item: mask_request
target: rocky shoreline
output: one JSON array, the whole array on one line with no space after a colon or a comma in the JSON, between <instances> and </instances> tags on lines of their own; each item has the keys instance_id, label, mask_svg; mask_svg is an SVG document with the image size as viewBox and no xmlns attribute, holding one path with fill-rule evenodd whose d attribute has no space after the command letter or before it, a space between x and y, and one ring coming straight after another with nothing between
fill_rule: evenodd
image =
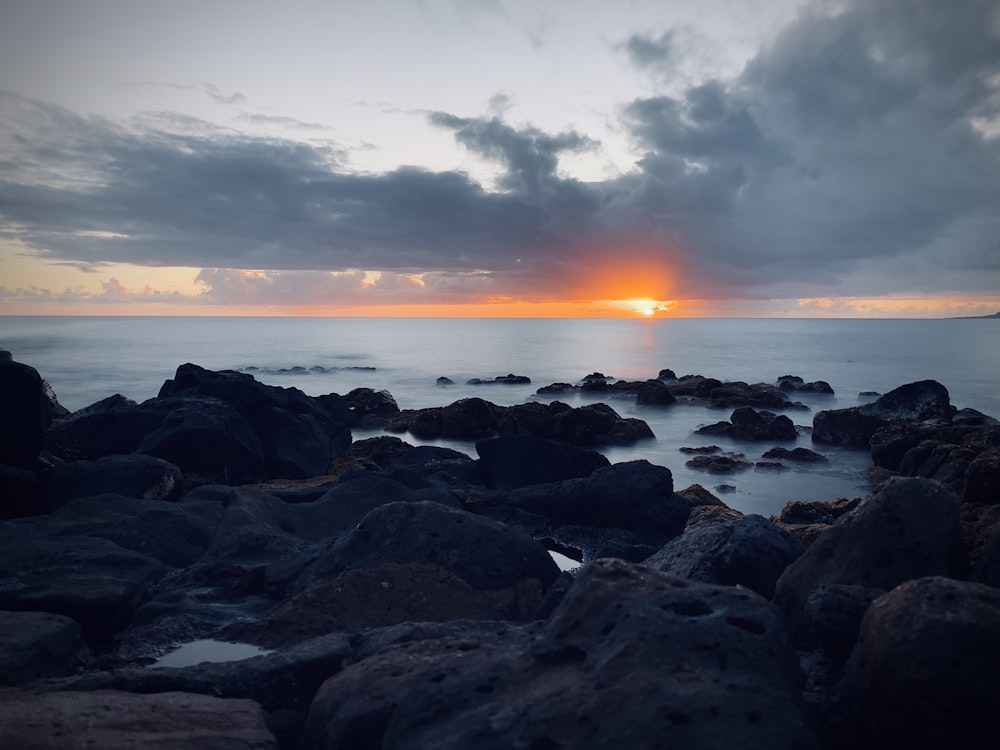
<instances>
[{"instance_id":1,"label":"rocky shoreline","mask_svg":"<svg viewBox=\"0 0 1000 750\"><path fill-rule=\"evenodd\" d=\"M906 384L862 406L816 412L812 421L813 450L776 446L765 453L769 461L822 461L823 444L869 451L878 480L868 497L789 503L774 519L742 514L699 485L675 489L670 469L641 460L611 465L598 449L649 438L649 426L604 404L529 403L503 407L475 397L432 409L401 411L389 393L367 389L318 397L260 383L249 374L181 365L155 398L139 404L116 395L71 414L62 409L36 370L0 352L0 655L0 747L205 748L767 748L1000 747L1000 423L987 415L951 406L947 390L934 380ZM577 384L542 386L546 395L576 389L629 397L650 408L681 408L690 401L734 411L705 432L747 442L786 440L795 392L832 393L829 384L784 376L775 385L732 383L663 371L648 381L627 384L594 372ZM182 666L160 666L156 660L179 645L204 640L258 645L258 656ZM441 447L412 445L393 435L353 440L355 428L474 441L477 458ZM580 562L578 569L561 571L552 552Z\"/></svg>"}]
</instances>

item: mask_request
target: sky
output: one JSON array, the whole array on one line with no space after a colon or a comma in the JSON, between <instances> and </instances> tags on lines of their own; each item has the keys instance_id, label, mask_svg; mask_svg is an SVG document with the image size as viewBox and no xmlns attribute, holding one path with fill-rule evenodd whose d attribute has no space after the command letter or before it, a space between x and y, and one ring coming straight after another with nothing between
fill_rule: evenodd
<instances>
[{"instance_id":1,"label":"sky","mask_svg":"<svg viewBox=\"0 0 1000 750\"><path fill-rule=\"evenodd\" d=\"M295 0L0 0L0 314L768 317L943 317L1000 312L1000 6L993 0L377 0L366 2Z\"/></svg>"}]
</instances>

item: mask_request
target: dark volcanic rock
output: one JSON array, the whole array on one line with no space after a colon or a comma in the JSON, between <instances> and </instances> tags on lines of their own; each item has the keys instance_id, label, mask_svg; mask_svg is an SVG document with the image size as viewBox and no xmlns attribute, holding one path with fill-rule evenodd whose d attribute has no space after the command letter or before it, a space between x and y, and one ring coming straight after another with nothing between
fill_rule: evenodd
<instances>
[{"instance_id":1,"label":"dark volcanic rock","mask_svg":"<svg viewBox=\"0 0 1000 750\"><path fill-rule=\"evenodd\" d=\"M495 436L530 435L583 446L629 445L641 439L655 437L645 421L633 418L623 418L609 406L599 403L574 408L557 401L547 404L525 404L505 407L477 398L467 398L445 406L402 413L386 425L386 429L395 432L408 432L421 439L446 438L468 440L478 440Z\"/></svg>"},{"instance_id":2,"label":"dark volcanic rock","mask_svg":"<svg viewBox=\"0 0 1000 750\"><path fill-rule=\"evenodd\" d=\"M803 608L812 591L820 584L846 584L889 590L905 581L930 575L962 575L967 564L961 535L958 499L943 486L930 480L896 477L889 480L856 508L840 518L809 547L807 551L787 568L777 583L774 602L784 613L791 630L799 635L807 625L803 619Z\"/></svg>"},{"instance_id":3,"label":"dark volcanic rock","mask_svg":"<svg viewBox=\"0 0 1000 750\"><path fill-rule=\"evenodd\" d=\"M674 404L677 400L668 387L664 383L658 380L649 380L639 386L636 395L636 403L643 405L663 406Z\"/></svg>"},{"instance_id":4,"label":"dark volcanic rock","mask_svg":"<svg viewBox=\"0 0 1000 750\"><path fill-rule=\"evenodd\" d=\"M729 422L720 422L697 429L696 432L702 434L720 435L743 440L795 440L797 435L794 425L787 416L765 411L758 411L749 406L741 406L733 411Z\"/></svg>"},{"instance_id":5,"label":"dark volcanic rock","mask_svg":"<svg viewBox=\"0 0 1000 750\"><path fill-rule=\"evenodd\" d=\"M259 705L251 701L181 693L163 693L156 695L140 695L115 691L73 692L41 694L33 691L9 689L3 692L0 701L0 746L22 750L41 750L54 747L99 747L105 750L132 750L137 747L152 750L278 750L277 741L267 728Z\"/></svg>"},{"instance_id":6,"label":"dark volcanic rock","mask_svg":"<svg viewBox=\"0 0 1000 750\"><path fill-rule=\"evenodd\" d=\"M150 587L166 570L165 566L149 557L126 549L105 539L88 537L40 538L4 530L0 554L0 608L8 610L30 610L61 614L77 620L89 642L104 641L121 629Z\"/></svg>"},{"instance_id":7,"label":"dark volcanic rock","mask_svg":"<svg viewBox=\"0 0 1000 750\"><path fill-rule=\"evenodd\" d=\"M782 508L778 520L785 524L833 524L839 518L850 511L855 509L861 502L861 498L836 498L829 501L790 501Z\"/></svg>"},{"instance_id":8,"label":"dark volcanic rock","mask_svg":"<svg viewBox=\"0 0 1000 750\"><path fill-rule=\"evenodd\" d=\"M79 625L69 617L43 612L14 612L0 611L0 685L5 686L27 683L42 678L63 676L73 673L89 659L89 651L85 646Z\"/></svg>"},{"instance_id":9,"label":"dark volcanic rock","mask_svg":"<svg viewBox=\"0 0 1000 750\"><path fill-rule=\"evenodd\" d=\"M849 663L844 700L847 710L836 747L869 750L888 747L957 747L986 750L1000 746L1000 690L995 679L1000 670L1000 650L996 636L1000 629L1000 591L992 587L940 577L930 577L906 582L873 602L864 618L858 643Z\"/></svg>"},{"instance_id":10,"label":"dark volcanic rock","mask_svg":"<svg viewBox=\"0 0 1000 750\"><path fill-rule=\"evenodd\" d=\"M178 467L162 459L145 455L113 455L100 458L93 461L76 461L53 466L46 474L42 496L45 506L50 509L57 508L75 499L107 493L147 500L174 500L181 494L182 475Z\"/></svg>"},{"instance_id":11,"label":"dark volcanic rock","mask_svg":"<svg viewBox=\"0 0 1000 750\"><path fill-rule=\"evenodd\" d=\"M682 532L690 512L688 505L673 493L673 479L669 469L640 460L616 464L594 471L590 476L546 485L536 485L513 491L509 496L510 503L530 513L545 517L555 526L568 525L623 529L635 533L646 543L661 545Z\"/></svg>"},{"instance_id":12,"label":"dark volcanic rock","mask_svg":"<svg viewBox=\"0 0 1000 750\"><path fill-rule=\"evenodd\" d=\"M773 594L776 581L788 565L805 551L803 545L787 532L761 516L749 515L734 520L686 532L670 542L654 555L645 560L644 564L670 574L706 583L721 585L742 585L769 599Z\"/></svg>"},{"instance_id":13,"label":"dark volcanic rock","mask_svg":"<svg viewBox=\"0 0 1000 750\"><path fill-rule=\"evenodd\" d=\"M306 571L299 584L299 589L314 581L332 579L347 569L376 567L389 563L408 563L436 565L454 573L476 589L500 589L515 585L523 578L537 578L546 588L559 576L559 570L544 547L519 531L490 519L432 502L393 502L376 507L348 534L328 547Z\"/></svg>"},{"instance_id":14,"label":"dark volcanic rock","mask_svg":"<svg viewBox=\"0 0 1000 750\"><path fill-rule=\"evenodd\" d=\"M33 468L37 460L45 433L52 421L52 405L46 394L42 379L34 368L14 361L9 351L0 350L0 464L27 469Z\"/></svg>"},{"instance_id":15,"label":"dark volcanic rock","mask_svg":"<svg viewBox=\"0 0 1000 750\"><path fill-rule=\"evenodd\" d=\"M268 478L302 478L325 473L332 459L347 454L350 444L350 413L344 400L334 394L312 398L293 388L286 389L259 383L249 374L230 371L213 372L188 363L179 367L173 380L166 380L157 397L138 405L118 395L97 403L53 425L46 438L46 449L64 460L91 460L114 454L142 453L165 459L202 480L229 483L246 483Z\"/></svg>"},{"instance_id":16,"label":"dark volcanic rock","mask_svg":"<svg viewBox=\"0 0 1000 750\"><path fill-rule=\"evenodd\" d=\"M797 702L795 663L772 607L749 591L694 583L614 560L599 560L584 568L552 616L536 636L513 630L488 640L452 638L398 644L350 666L324 683L311 707L301 748L308 750L321 747L458 748L681 747L699 748L756 747L803 749L816 747Z\"/></svg>"},{"instance_id":17,"label":"dark volcanic rock","mask_svg":"<svg viewBox=\"0 0 1000 750\"><path fill-rule=\"evenodd\" d=\"M475 443L489 486L505 489L510 489L588 476L595 470L610 465L609 461L600 453L549 440L527 436L493 438Z\"/></svg>"},{"instance_id":18,"label":"dark volcanic rock","mask_svg":"<svg viewBox=\"0 0 1000 750\"><path fill-rule=\"evenodd\" d=\"M707 471L713 474L726 474L744 470L749 468L753 465L749 462L737 457L726 455L698 455L684 463L686 466L693 469Z\"/></svg>"},{"instance_id":19,"label":"dark volcanic rock","mask_svg":"<svg viewBox=\"0 0 1000 750\"><path fill-rule=\"evenodd\" d=\"M900 386L871 403L846 409L817 412L813 420L813 441L867 448L875 432L881 427L894 421L950 420L955 412L946 387L932 380L926 380Z\"/></svg>"},{"instance_id":20,"label":"dark volcanic rock","mask_svg":"<svg viewBox=\"0 0 1000 750\"><path fill-rule=\"evenodd\" d=\"M394 397L386 390L376 390L369 388L355 388L347 393L344 397L348 409L351 413L352 424L357 424L361 422L369 415L376 415L380 417L392 416L399 413L399 407Z\"/></svg>"},{"instance_id":21,"label":"dark volcanic rock","mask_svg":"<svg viewBox=\"0 0 1000 750\"><path fill-rule=\"evenodd\" d=\"M790 450L779 445L768 450L763 454L762 458L773 458L784 459L798 462L815 463L829 461L825 456L809 449L802 447L797 447Z\"/></svg>"}]
</instances>

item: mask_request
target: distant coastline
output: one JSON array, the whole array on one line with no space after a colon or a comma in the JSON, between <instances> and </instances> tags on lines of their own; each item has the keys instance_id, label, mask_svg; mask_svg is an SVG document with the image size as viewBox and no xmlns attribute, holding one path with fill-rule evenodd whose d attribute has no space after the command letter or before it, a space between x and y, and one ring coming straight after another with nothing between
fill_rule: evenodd
<instances>
[{"instance_id":1,"label":"distant coastline","mask_svg":"<svg viewBox=\"0 0 1000 750\"><path fill-rule=\"evenodd\" d=\"M1000 312L989 315L977 316L960 316L950 319L1000 319Z\"/></svg>"}]
</instances>

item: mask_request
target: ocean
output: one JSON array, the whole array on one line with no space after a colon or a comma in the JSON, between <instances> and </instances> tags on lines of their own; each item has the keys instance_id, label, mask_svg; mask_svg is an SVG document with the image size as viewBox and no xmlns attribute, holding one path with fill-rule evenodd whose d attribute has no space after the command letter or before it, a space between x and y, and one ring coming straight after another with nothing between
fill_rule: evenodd
<instances>
[{"instance_id":1,"label":"ocean","mask_svg":"<svg viewBox=\"0 0 1000 750\"><path fill-rule=\"evenodd\" d=\"M726 380L774 383L782 374L830 382L835 396L795 395L810 408L786 412L795 424L809 428L815 411L857 405L860 391L886 392L908 382L933 378L947 387L953 404L1000 417L1000 321L985 319L920 320L795 319L477 319L321 318L41 317L0 316L0 346L39 371L69 410L76 410L117 392L138 401L153 397L179 365L189 361L210 369L247 370L263 383L296 387L309 394L344 393L361 386L388 390L403 409L437 406L474 395L502 405L549 399L534 391L553 382L577 382L595 370L621 380L654 378L662 368ZM814 448L829 458L828 464L774 470L754 469L722 477L689 469L679 448L715 444L755 461L771 446L696 435L697 427L729 418L729 411L685 405L643 408L627 398L604 398L618 413L647 420L657 439L603 451L613 463L641 458L671 468L677 490L697 482L717 493L728 504L746 513L776 514L788 500L822 500L866 494L865 474L871 463L867 452L813 445L805 430L796 444ZM529 376L531 385L466 384L472 378L489 379L510 373ZM563 394L557 398L575 406L601 398ZM443 445L476 455L472 443L437 441ZM436 385L441 376L454 380L454 385ZM355 431L356 440L378 434Z\"/></svg>"}]
</instances>

